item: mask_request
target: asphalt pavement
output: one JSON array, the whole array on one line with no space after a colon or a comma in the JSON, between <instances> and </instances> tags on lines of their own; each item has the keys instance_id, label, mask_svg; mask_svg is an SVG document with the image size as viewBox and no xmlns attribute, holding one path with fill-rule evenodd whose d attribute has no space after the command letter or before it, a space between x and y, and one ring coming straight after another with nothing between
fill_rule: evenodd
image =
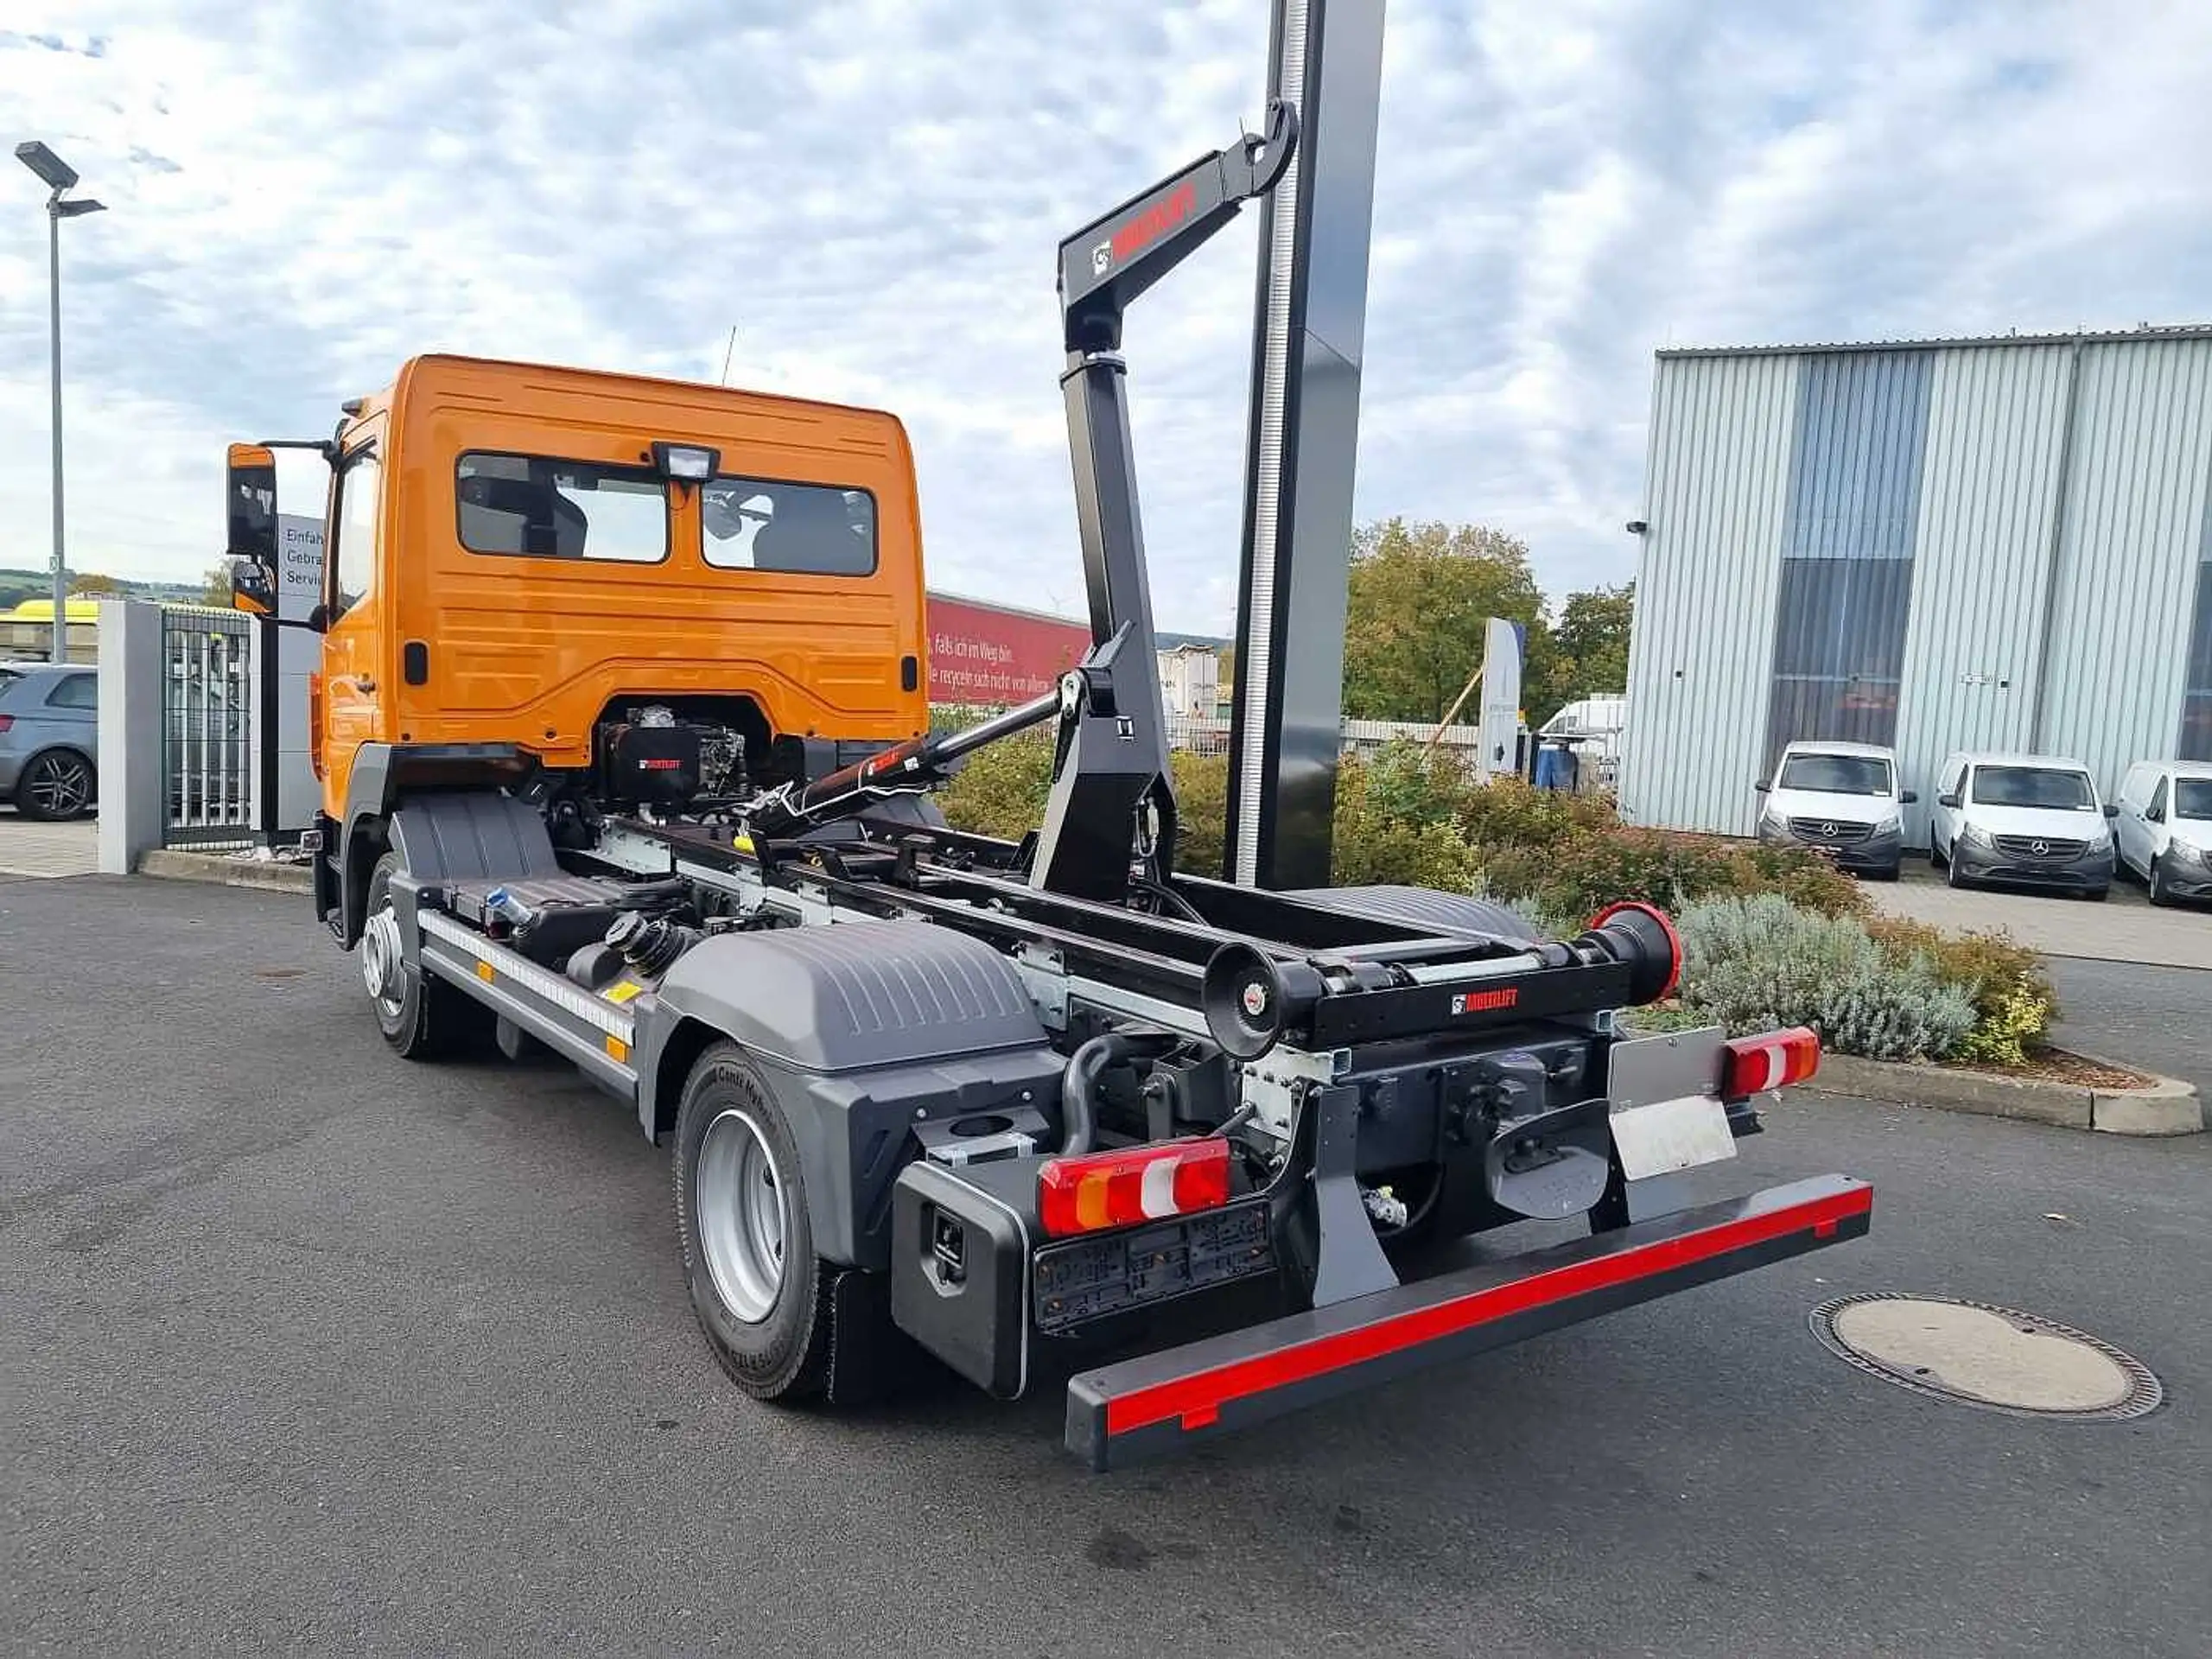
<instances>
[{"instance_id":1,"label":"asphalt pavement","mask_svg":"<svg viewBox=\"0 0 2212 1659\"><path fill-rule=\"evenodd\" d=\"M2059 1045L2131 1063L2195 1084L2204 1099L2212 1102L2212 971L2060 958L2049 963L2062 1016L2051 1036Z\"/></svg>"},{"instance_id":2,"label":"asphalt pavement","mask_svg":"<svg viewBox=\"0 0 2212 1659\"><path fill-rule=\"evenodd\" d=\"M1867 882L1863 889L1876 910L1959 931L1999 931L2030 947L2056 957L2212 970L2212 906L2151 907L2143 887L2124 874L2113 881L2106 901L2094 903L2075 895L2018 888L1952 888L1923 855L1905 858L1897 883Z\"/></svg>"},{"instance_id":3,"label":"asphalt pavement","mask_svg":"<svg viewBox=\"0 0 2212 1659\"><path fill-rule=\"evenodd\" d=\"M1878 1192L1872 1237L1403 1382L1130 1473L1092 1478L1061 1452L1057 1395L1007 1408L946 1382L858 1417L759 1407L732 1391L694 1334L674 1255L666 1163L622 1109L556 1067L409 1066L377 1039L353 970L291 898L99 877L0 882L0 1627L10 1651L717 1652L790 1655L1977 1655L2109 1652L2199 1658L2212 1625L2212 1136L2158 1143L1803 1096L1708 1184L1725 1190L1837 1169L1872 1177ZM1934 1402L1859 1374L1814 1343L1805 1317L1826 1296L1880 1288L1988 1299L2081 1325L2138 1354L2164 1379L2168 1404L2126 1424L2038 1422ZM2130 982L2078 987L2068 977L2082 1043ZM2196 1034L2171 1030L2172 1053L2196 1065Z\"/></svg>"}]
</instances>

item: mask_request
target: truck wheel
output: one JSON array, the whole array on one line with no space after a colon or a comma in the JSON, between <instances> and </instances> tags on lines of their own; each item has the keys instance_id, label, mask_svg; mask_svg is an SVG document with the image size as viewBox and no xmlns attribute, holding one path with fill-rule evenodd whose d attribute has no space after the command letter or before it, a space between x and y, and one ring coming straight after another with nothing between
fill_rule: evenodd
<instances>
[{"instance_id":1,"label":"truck wheel","mask_svg":"<svg viewBox=\"0 0 2212 1659\"><path fill-rule=\"evenodd\" d=\"M803 1399L823 1391L831 1351L834 1268L816 1256L798 1152L790 1124L740 1047L725 1041L703 1052L687 1080L678 1116L674 1169L676 1205L686 1281L696 1316L720 1364L745 1393L768 1401Z\"/></svg>"},{"instance_id":2,"label":"truck wheel","mask_svg":"<svg viewBox=\"0 0 2212 1659\"><path fill-rule=\"evenodd\" d=\"M379 1029L387 1043L405 1059L419 1060L440 1058L456 1052L488 1022L488 1012L457 988L425 974L405 959L398 921L389 893L391 877L401 867L397 855L386 852L375 865L367 888L366 917L359 945L363 975Z\"/></svg>"}]
</instances>

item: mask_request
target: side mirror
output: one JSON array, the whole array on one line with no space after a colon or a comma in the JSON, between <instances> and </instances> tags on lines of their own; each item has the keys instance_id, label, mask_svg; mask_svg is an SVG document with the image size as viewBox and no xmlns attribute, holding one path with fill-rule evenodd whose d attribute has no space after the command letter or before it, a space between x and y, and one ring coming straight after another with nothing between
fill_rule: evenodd
<instances>
[{"instance_id":1,"label":"side mirror","mask_svg":"<svg viewBox=\"0 0 2212 1659\"><path fill-rule=\"evenodd\" d=\"M275 614L278 557L276 463L272 450L261 445L233 444L228 448L226 470L227 553L232 560L257 567L262 575L252 587L255 594L266 593L265 613ZM233 601L242 608L252 608L240 601L249 592L233 565Z\"/></svg>"},{"instance_id":2,"label":"side mirror","mask_svg":"<svg viewBox=\"0 0 2212 1659\"><path fill-rule=\"evenodd\" d=\"M2116 804L2107 803L2102 806L2102 815L2107 819L2115 819L2118 815L2118 807Z\"/></svg>"},{"instance_id":3,"label":"side mirror","mask_svg":"<svg viewBox=\"0 0 2212 1659\"><path fill-rule=\"evenodd\" d=\"M1916 791L1908 788L1901 791L1898 798L1901 805L1916 805L1919 798Z\"/></svg>"},{"instance_id":4,"label":"side mirror","mask_svg":"<svg viewBox=\"0 0 2212 1659\"><path fill-rule=\"evenodd\" d=\"M1752 786L1755 791L1764 794L1770 791L1771 785L1768 780L1760 779L1755 781Z\"/></svg>"},{"instance_id":5,"label":"side mirror","mask_svg":"<svg viewBox=\"0 0 2212 1659\"><path fill-rule=\"evenodd\" d=\"M1957 792L1948 792L1939 795L1936 804L1948 810L1957 810L1961 803L1961 797Z\"/></svg>"},{"instance_id":6,"label":"side mirror","mask_svg":"<svg viewBox=\"0 0 2212 1659\"><path fill-rule=\"evenodd\" d=\"M2145 821L2153 823L2163 823L2166 820L2164 807L2154 807L2146 808L2143 815Z\"/></svg>"}]
</instances>

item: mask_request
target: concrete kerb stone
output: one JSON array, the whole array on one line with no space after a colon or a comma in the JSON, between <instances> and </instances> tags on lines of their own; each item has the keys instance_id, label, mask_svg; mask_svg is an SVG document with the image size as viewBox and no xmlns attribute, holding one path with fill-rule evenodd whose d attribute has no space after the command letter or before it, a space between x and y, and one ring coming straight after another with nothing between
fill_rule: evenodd
<instances>
[{"instance_id":1,"label":"concrete kerb stone","mask_svg":"<svg viewBox=\"0 0 2212 1659\"><path fill-rule=\"evenodd\" d=\"M2135 1135L2171 1135L2200 1132L2205 1126L2198 1090L2182 1080L2160 1077L2141 1089L2107 1090L2040 1079L2021 1079L1928 1065L1881 1062L1837 1055L1824 1055L1812 1088L1854 1097L2022 1119L2073 1128Z\"/></svg>"},{"instance_id":2,"label":"concrete kerb stone","mask_svg":"<svg viewBox=\"0 0 2212 1659\"><path fill-rule=\"evenodd\" d=\"M2092 1127L2098 1131L2139 1136L2163 1136L2201 1133L2206 1128L2204 1109L2198 1089L2179 1079L2158 1077L2150 1087L2131 1090L2092 1090Z\"/></svg>"},{"instance_id":3,"label":"concrete kerb stone","mask_svg":"<svg viewBox=\"0 0 2212 1659\"><path fill-rule=\"evenodd\" d=\"M154 849L143 853L137 863L137 874L165 879L188 880L264 891L302 894L311 892L311 873L306 867L174 849Z\"/></svg>"}]
</instances>

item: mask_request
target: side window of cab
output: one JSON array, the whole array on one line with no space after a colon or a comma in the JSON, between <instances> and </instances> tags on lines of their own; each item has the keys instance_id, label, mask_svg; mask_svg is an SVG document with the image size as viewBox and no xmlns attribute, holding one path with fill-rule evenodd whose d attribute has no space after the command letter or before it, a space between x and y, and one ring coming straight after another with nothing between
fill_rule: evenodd
<instances>
[{"instance_id":1,"label":"side window of cab","mask_svg":"<svg viewBox=\"0 0 2212 1659\"><path fill-rule=\"evenodd\" d=\"M379 540L381 495L381 466L374 437L344 454L334 480L335 497L330 527L336 543L326 555L326 601L331 622L336 622L372 592Z\"/></svg>"}]
</instances>

